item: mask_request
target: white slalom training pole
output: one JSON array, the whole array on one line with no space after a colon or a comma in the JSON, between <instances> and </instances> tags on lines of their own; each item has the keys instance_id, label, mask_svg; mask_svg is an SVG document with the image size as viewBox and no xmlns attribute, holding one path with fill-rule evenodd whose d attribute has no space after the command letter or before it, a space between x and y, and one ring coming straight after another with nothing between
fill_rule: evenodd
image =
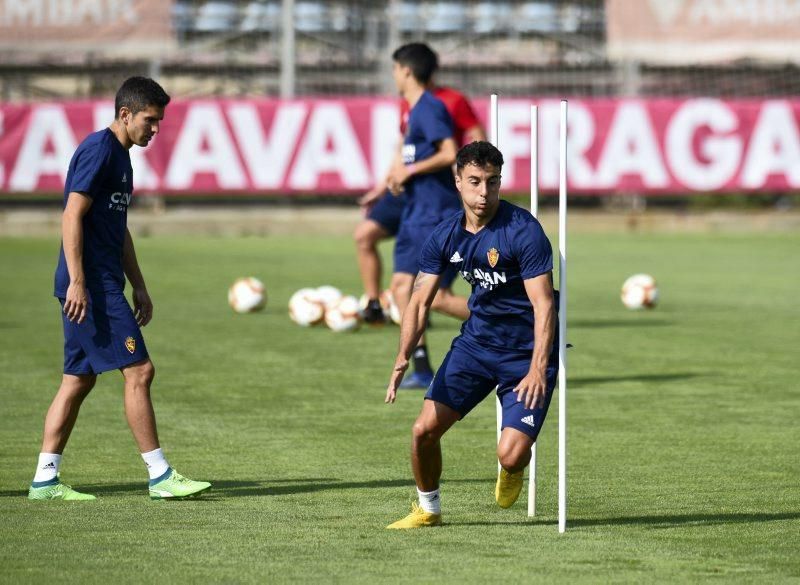
<instances>
[{"instance_id":1,"label":"white slalom training pole","mask_svg":"<svg viewBox=\"0 0 800 585\"><path fill-rule=\"evenodd\" d=\"M490 101L490 142L497 148L499 148L498 111L498 94L491 94ZM502 418L502 407L499 396L496 400L496 415L497 443L499 444L501 436ZM499 459L497 465L499 474L501 468Z\"/></svg>"},{"instance_id":2,"label":"white slalom training pole","mask_svg":"<svg viewBox=\"0 0 800 585\"><path fill-rule=\"evenodd\" d=\"M567 324L567 272L566 251L567 229L567 135L568 105L566 100L562 100L560 106L559 187L559 287L560 294L559 313L559 365L558 378L559 386L558 479L558 533L565 533L567 518L567 454L566 450L567 414L567 361L566 346Z\"/></svg>"},{"instance_id":3,"label":"white slalom training pole","mask_svg":"<svg viewBox=\"0 0 800 585\"><path fill-rule=\"evenodd\" d=\"M538 107L531 104L530 109L530 182L531 212L535 218L538 214ZM537 469L537 449L538 437L531 447L531 458L529 466L528 501L528 516L531 517L535 516L536 507Z\"/></svg>"},{"instance_id":4,"label":"white slalom training pole","mask_svg":"<svg viewBox=\"0 0 800 585\"><path fill-rule=\"evenodd\" d=\"M538 217L538 125L538 106L532 104L530 108L531 120L530 136L531 144L530 173L531 177L530 183L531 187L531 212L534 217Z\"/></svg>"},{"instance_id":5,"label":"white slalom training pole","mask_svg":"<svg viewBox=\"0 0 800 585\"><path fill-rule=\"evenodd\" d=\"M498 112L498 94L491 94L490 101L490 142L497 148L499 148Z\"/></svg>"}]
</instances>

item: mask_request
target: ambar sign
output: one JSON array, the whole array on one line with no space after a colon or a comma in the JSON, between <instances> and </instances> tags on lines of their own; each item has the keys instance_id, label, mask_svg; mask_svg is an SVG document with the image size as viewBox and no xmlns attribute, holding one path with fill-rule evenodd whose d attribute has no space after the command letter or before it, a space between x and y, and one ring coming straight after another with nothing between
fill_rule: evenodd
<instances>
[{"instance_id":1,"label":"ambar sign","mask_svg":"<svg viewBox=\"0 0 800 585\"><path fill-rule=\"evenodd\" d=\"M122 42L132 40L165 40L171 37L170 22L171 0L0 0L0 45L18 49L22 46L34 48L48 48L59 42L63 43L90 44L104 42Z\"/></svg>"},{"instance_id":2,"label":"ambar sign","mask_svg":"<svg viewBox=\"0 0 800 585\"><path fill-rule=\"evenodd\" d=\"M606 0L607 46L610 57L637 61L669 63L729 62L736 59L749 58L784 62L797 61L800 42L797 32L800 25L800 0Z\"/></svg>"}]
</instances>

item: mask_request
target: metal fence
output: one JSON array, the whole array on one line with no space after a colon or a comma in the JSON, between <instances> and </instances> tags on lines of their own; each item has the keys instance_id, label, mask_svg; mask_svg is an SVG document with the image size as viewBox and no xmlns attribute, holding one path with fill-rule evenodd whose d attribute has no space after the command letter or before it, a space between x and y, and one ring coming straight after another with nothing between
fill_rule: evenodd
<instances>
[{"instance_id":1,"label":"metal fence","mask_svg":"<svg viewBox=\"0 0 800 585\"><path fill-rule=\"evenodd\" d=\"M741 61L710 65L653 65L630 60L611 60L607 50L606 3L602 0L375 0L172 0L170 14L172 37L164 50L155 51L144 42L121 51L95 46L87 48L76 45L50 51L23 44L2 49L0 63L0 98L6 100L110 96L124 77L138 73L157 77L177 96L275 96L384 95L393 93L390 56L394 47L416 39L430 43L441 57L440 83L457 86L471 96L484 96L496 91L509 96L717 96L724 97L800 95L800 71L796 64Z\"/></svg>"}]
</instances>

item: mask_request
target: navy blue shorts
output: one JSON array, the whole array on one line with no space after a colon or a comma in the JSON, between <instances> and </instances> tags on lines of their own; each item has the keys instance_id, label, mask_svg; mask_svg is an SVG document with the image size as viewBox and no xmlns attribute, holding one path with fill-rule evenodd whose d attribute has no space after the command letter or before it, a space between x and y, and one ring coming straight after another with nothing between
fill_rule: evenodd
<instances>
[{"instance_id":1,"label":"navy blue shorts","mask_svg":"<svg viewBox=\"0 0 800 585\"><path fill-rule=\"evenodd\" d=\"M418 261L424 245L436 226L432 225L410 225L403 223L396 238L394 250L394 272L407 273L416 276L419 271L419 265ZM458 274L456 267L448 267L442 275L440 282L440 288L450 288Z\"/></svg>"},{"instance_id":2,"label":"navy blue shorts","mask_svg":"<svg viewBox=\"0 0 800 585\"><path fill-rule=\"evenodd\" d=\"M93 291L88 294L90 298L86 318L81 324L69 321L63 311L65 298L58 298L61 304L64 333L64 373L72 375L93 375L120 368L147 359L148 353L140 329L135 320L132 310L123 293L106 293Z\"/></svg>"},{"instance_id":3,"label":"navy blue shorts","mask_svg":"<svg viewBox=\"0 0 800 585\"><path fill-rule=\"evenodd\" d=\"M463 418L498 386L497 393L502 403L502 428L511 427L525 433L535 441L544 422L556 383L558 370L557 350L559 341L554 340L554 350L551 354L546 372L547 387L544 405L534 409L526 409L523 402L517 402L517 396L512 389L530 372L531 352L506 352L481 347L458 336L454 341L426 393L425 398L444 404L457 411Z\"/></svg>"},{"instance_id":4,"label":"navy blue shorts","mask_svg":"<svg viewBox=\"0 0 800 585\"><path fill-rule=\"evenodd\" d=\"M402 216L406 201L405 196L401 195L395 196L391 193L388 190L374 205L367 214L367 218L377 223L392 236L396 235L399 230Z\"/></svg>"}]
</instances>

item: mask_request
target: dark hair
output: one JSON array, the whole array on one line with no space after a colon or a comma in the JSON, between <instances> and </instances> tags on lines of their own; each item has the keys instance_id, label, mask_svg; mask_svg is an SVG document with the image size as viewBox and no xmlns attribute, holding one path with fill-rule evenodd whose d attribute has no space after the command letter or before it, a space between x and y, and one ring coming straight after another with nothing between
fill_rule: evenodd
<instances>
[{"instance_id":1,"label":"dark hair","mask_svg":"<svg viewBox=\"0 0 800 585\"><path fill-rule=\"evenodd\" d=\"M121 107L127 107L133 115L151 106L166 107L170 101L170 97L158 83L151 79L139 76L127 78L117 92L115 99L115 118L118 118Z\"/></svg>"},{"instance_id":2,"label":"dark hair","mask_svg":"<svg viewBox=\"0 0 800 585\"><path fill-rule=\"evenodd\" d=\"M392 59L399 64L410 68L415 79L422 84L428 84L434 73L438 68L438 58L436 54L427 44L421 43L410 43L402 46L395 50L392 55Z\"/></svg>"},{"instance_id":3,"label":"dark hair","mask_svg":"<svg viewBox=\"0 0 800 585\"><path fill-rule=\"evenodd\" d=\"M501 169L504 162L502 153L493 145L489 142L485 141L475 141L462 147L458 152L456 158L456 162L457 172L460 174L463 168L468 165L473 164L482 168L489 164Z\"/></svg>"}]
</instances>

